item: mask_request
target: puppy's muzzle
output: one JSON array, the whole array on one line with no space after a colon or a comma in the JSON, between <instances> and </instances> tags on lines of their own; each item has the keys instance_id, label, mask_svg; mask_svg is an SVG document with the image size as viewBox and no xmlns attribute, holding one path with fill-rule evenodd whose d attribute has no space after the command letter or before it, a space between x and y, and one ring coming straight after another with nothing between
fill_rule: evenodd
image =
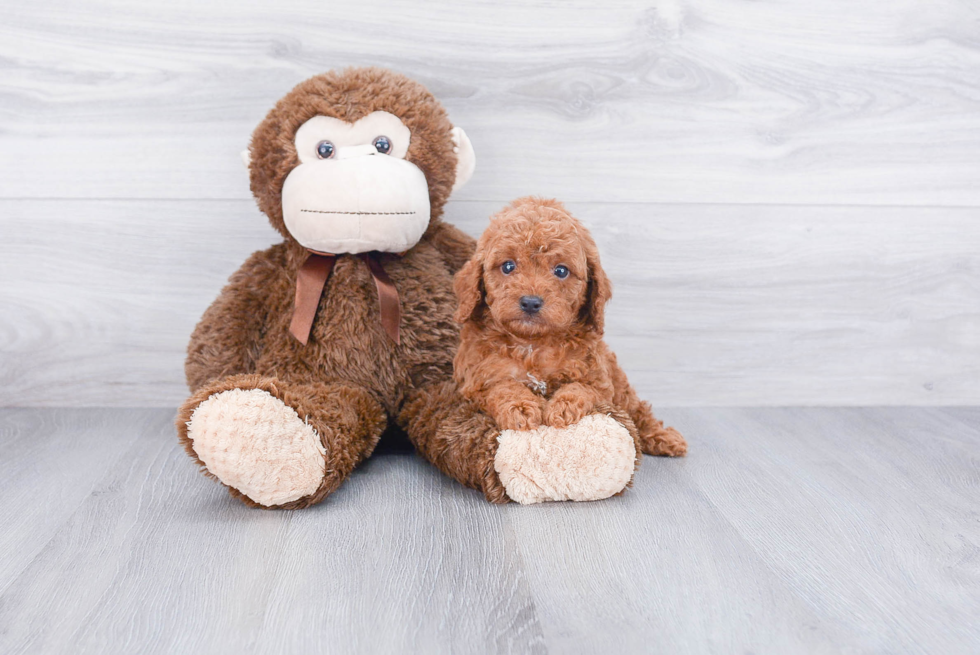
<instances>
[{"instance_id":1,"label":"puppy's muzzle","mask_svg":"<svg viewBox=\"0 0 980 655\"><path fill-rule=\"evenodd\" d=\"M521 297L519 300L519 306L523 312L529 315L535 315L540 311L544 303L543 299L539 296L526 295Z\"/></svg>"}]
</instances>

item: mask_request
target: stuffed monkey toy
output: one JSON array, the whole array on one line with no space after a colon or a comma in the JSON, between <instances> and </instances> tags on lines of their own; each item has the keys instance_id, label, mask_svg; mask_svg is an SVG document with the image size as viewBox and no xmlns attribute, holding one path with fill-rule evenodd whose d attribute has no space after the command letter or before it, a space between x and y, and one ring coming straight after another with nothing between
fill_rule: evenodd
<instances>
[{"instance_id":1,"label":"stuffed monkey toy","mask_svg":"<svg viewBox=\"0 0 980 655\"><path fill-rule=\"evenodd\" d=\"M246 160L257 205L285 240L248 258L202 317L191 337L184 371L192 394L180 408L176 422L180 441L205 472L249 506L292 509L310 506L330 495L373 450L390 423L403 428L421 456L464 485L480 490L490 502L596 499L618 493L629 484L638 461L637 430L624 411L600 406L579 425L537 433L501 432L492 419L459 395L451 375L459 335L452 275L474 254L474 240L440 219L449 194L471 177L476 162L466 133L451 124L443 107L423 86L399 74L376 68L355 68L321 74L298 85L277 103L253 133ZM608 452L601 479L575 463L580 452Z\"/></svg>"}]
</instances>

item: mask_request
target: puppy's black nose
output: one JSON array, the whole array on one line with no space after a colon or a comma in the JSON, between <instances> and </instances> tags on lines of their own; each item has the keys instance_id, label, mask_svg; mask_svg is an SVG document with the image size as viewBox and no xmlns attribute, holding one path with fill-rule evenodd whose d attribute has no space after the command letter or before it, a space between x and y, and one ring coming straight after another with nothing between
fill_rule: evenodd
<instances>
[{"instance_id":1,"label":"puppy's black nose","mask_svg":"<svg viewBox=\"0 0 980 655\"><path fill-rule=\"evenodd\" d=\"M544 301L540 296L522 296L519 301L519 304L523 312L530 314L535 314L540 311Z\"/></svg>"}]
</instances>

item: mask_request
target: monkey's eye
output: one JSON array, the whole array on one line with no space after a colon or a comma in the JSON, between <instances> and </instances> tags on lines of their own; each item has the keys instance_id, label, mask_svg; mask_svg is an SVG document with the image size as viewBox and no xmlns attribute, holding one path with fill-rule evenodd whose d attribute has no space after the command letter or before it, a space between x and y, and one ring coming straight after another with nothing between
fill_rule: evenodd
<instances>
[{"instance_id":1,"label":"monkey's eye","mask_svg":"<svg viewBox=\"0 0 980 655\"><path fill-rule=\"evenodd\" d=\"M508 275L512 273L516 268L516 264L513 260L509 260L504 262L501 266L501 270L503 274Z\"/></svg>"},{"instance_id":2,"label":"monkey's eye","mask_svg":"<svg viewBox=\"0 0 980 655\"><path fill-rule=\"evenodd\" d=\"M335 147L332 142L325 140L319 142L316 147L317 156L321 159L328 159L333 157L335 152Z\"/></svg>"},{"instance_id":3,"label":"monkey's eye","mask_svg":"<svg viewBox=\"0 0 980 655\"><path fill-rule=\"evenodd\" d=\"M388 137L384 136L379 136L374 139L373 144L379 153L384 154L389 154L392 148L391 142Z\"/></svg>"},{"instance_id":4,"label":"monkey's eye","mask_svg":"<svg viewBox=\"0 0 980 655\"><path fill-rule=\"evenodd\" d=\"M569 269L564 265L557 265L553 270L555 276L561 279L565 279L569 274Z\"/></svg>"}]
</instances>

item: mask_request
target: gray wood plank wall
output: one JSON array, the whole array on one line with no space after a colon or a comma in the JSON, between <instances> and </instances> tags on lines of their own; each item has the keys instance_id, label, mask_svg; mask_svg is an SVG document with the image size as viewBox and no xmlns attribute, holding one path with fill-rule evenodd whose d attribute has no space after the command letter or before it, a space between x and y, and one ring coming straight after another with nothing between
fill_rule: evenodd
<instances>
[{"instance_id":1,"label":"gray wood plank wall","mask_svg":"<svg viewBox=\"0 0 980 655\"><path fill-rule=\"evenodd\" d=\"M183 398L182 351L195 321L245 255L276 240L252 202L238 154L267 109L295 83L325 69L352 64L394 67L428 84L471 137L478 155L477 173L449 206L446 216L476 236L490 213L515 197L530 193L561 198L594 230L616 288L607 335L645 396L661 405L895 404L970 404L980 399L980 7L970 0L791 3L694 0L631 2L414 2L152 3L54 0L0 5L0 404L18 406L173 406Z\"/></svg>"}]
</instances>

